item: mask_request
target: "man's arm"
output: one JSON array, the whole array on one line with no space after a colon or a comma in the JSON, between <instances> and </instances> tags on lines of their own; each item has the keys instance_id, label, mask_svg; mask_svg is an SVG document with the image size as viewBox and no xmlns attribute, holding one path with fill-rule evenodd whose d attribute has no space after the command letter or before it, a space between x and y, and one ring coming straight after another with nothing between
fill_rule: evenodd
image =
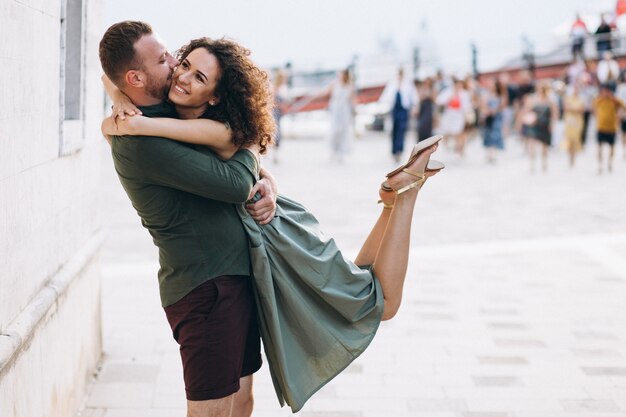
<instances>
[{"instance_id":1,"label":"man's arm","mask_svg":"<svg viewBox=\"0 0 626 417\"><path fill-rule=\"evenodd\" d=\"M239 151L228 161L222 161L216 155L202 152L168 139L155 137L114 137L113 152L116 168L120 175L139 179L148 183L169 187L216 200L231 203L242 203L247 200L254 183L258 165L256 157L248 150Z\"/></svg>"}]
</instances>

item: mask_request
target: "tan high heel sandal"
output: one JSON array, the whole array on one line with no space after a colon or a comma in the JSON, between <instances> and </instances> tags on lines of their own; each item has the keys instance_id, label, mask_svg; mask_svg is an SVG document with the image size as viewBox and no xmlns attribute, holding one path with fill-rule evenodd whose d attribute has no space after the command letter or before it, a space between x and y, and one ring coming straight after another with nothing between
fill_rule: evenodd
<instances>
[{"instance_id":1,"label":"tan high heel sandal","mask_svg":"<svg viewBox=\"0 0 626 417\"><path fill-rule=\"evenodd\" d=\"M404 172L417 178L417 180L397 190L394 190L397 194L401 194L411 189L421 186L426 181L425 172L428 171L438 171L446 167L443 163L433 160L428 161L424 172L418 172L408 169L407 167L414 163L421 153L423 151L439 142L444 137L440 135L436 135L422 141L415 145L407 162L403 165L388 173L385 177L389 178L401 172ZM386 191L393 190L386 180L381 184L381 188Z\"/></svg>"},{"instance_id":2,"label":"tan high heel sandal","mask_svg":"<svg viewBox=\"0 0 626 417\"><path fill-rule=\"evenodd\" d=\"M429 160L427 168L425 172L436 172L446 167L445 165L439 161L433 160ZM381 185L381 189L386 192L395 192L385 181ZM392 204L386 203L382 200L378 200L378 204L383 204L383 209L392 209L394 206L393 202ZM404 171L415 176L415 172L408 170ZM427 178L425 177L421 183L414 186L417 186L424 183ZM405 191L398 190L398 194Z\"/></svg>"}]
</instances>

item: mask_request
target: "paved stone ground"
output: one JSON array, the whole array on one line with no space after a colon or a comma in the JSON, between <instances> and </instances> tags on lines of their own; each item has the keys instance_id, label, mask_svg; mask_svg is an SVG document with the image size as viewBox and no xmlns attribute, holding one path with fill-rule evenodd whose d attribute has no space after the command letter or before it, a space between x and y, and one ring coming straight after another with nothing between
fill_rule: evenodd
<instances>
[{"instance_id":1,"label":"paved stone ground","mask_svg":"<svg viewBox=\"0 0 626 417\"><path fill-rule=\"evenodd\" d=\"M522 146L511 139L496 165L486 165L479 140L471 142L466 160L458 161L444 145L435 156L448 164L445 172L430 180L420 194L414 222L410 265L402 310L394 320L383 324L370 348L354 364L312 398L298 415L305 417L566 417L626 416L626 162L618 157L613 175L596 175L595 144L591 144L575 168L569 169L564 154L553 151L548 172L531 174ZM81 415L91 417L172 417L186 415L180 360L158 299L156 251L129 204L109 164L105 177L110 236L103 257L103 308L105 356ZM354 256L378 214L377 189L383 173L392 168L387 135L369 133L356 142L353 153L343 166L329 163L328 144L320 138L301 138L284 141L277 165L269 157L265 161L280 183L280 191L302 202L317 214L327 234L334 237L349 258ZM278 407L266 366L256 377L256 417L288 416L290 411Z\"/></svg>"}]
</instances>

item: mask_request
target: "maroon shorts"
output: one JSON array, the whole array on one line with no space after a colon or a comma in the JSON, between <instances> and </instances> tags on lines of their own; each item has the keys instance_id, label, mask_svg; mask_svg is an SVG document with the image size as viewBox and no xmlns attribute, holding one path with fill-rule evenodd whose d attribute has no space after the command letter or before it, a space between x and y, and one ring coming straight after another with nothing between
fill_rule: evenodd
<instances>
[{"instance_id":1,"label":"maroon shorts","mask_svg":"<svg viewBox=\"0 0 626 417\"><path fill-rule=\"evenodd\" d=\"M179 301L165 308L166 315L173 332L174 339L179 343L183 367L184 379L187 399L191 401L201 401L226 397L238 391L240 378L256 372L261 366L260 340L250 276L220 276L198 286Z\"/></svg>"}]
</instances>

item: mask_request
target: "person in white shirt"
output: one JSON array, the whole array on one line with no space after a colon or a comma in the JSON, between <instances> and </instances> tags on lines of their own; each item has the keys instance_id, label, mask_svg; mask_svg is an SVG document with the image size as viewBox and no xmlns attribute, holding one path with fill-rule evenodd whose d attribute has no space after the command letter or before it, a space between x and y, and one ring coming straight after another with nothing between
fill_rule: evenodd
<instances>
[{"instance_id":1,"label":"person in white shirt","mask_svg":"<svg viewBox=\"0 0 626 417\"><path fill-rule=\"evenodd\" d=\"M607 85L611 91L615 92L616 87L620 72L619 64L617 62L613 57L612 53L608 51L605 51L602 56L602 59L598 62L596 74L600 85Z\"/></svg>"}]
</instances>

